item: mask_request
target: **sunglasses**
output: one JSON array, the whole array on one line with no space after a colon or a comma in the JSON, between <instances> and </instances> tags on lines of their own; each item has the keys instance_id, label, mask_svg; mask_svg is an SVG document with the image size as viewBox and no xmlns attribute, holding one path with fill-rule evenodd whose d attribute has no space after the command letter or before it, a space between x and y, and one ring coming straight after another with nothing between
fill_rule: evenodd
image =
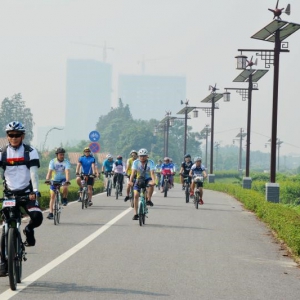
<instances>
[{"instance_id":1,"label":"sunglasses","mask_svg":"<svg viewBox=\"0 0 300 300\"><path fill-rule=\"evenodd\" d=\"M22 134L14 134L8 133L10 134L6 134L11 138L18 138L22 136L24 134L20 133Z\"/></svg>"},{"instance_id":2,"label":"sunglasses","mask_svg":"<svg viewBox=\"0 0 300 300\"><path fill-rule=\"evenodd\" d=\"M86 153L90 153L92 151L83 151Z\"/></svg>"}]
</instances>

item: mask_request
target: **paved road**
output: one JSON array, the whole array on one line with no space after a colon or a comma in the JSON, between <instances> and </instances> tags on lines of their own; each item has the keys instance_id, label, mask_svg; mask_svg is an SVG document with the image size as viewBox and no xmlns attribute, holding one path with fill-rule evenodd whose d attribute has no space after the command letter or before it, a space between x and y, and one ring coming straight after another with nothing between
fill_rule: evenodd
<instances>
[{"instance_id":1,"label":"paved road","mask_svg":"<svg viewBox=\"0 0 300 300\"><path fill-rule=\"evenodd\" d=\"M300 270L273 238L270 232L252 213L248 212L233 198L224 194L206 190L204 196L205 204L196 210L191 203L186 204L178 184L165 199L160 192L153 196L154 207L150 209L146 226L140 227L137 221L132 220L133 212L127 203L102 194L94 197L94 206L86 210L82 210L79 203L71 203L63 211L60 225L54 226L52 221L45 219L43 225L36 230L37 246L27 249L28 261L23 264L23 284L18 285L18 292L9 291L8 278L0 278L0 299L44 299L86 299L213 299L246 299L279 300L300 299Z\"/></svg>"}]
</instances>

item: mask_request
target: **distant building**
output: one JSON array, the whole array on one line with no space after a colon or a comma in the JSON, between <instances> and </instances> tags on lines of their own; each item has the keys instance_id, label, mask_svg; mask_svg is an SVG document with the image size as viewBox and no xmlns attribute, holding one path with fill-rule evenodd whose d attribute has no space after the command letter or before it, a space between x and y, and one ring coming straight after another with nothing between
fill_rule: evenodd
<instances>
[{"instance_id":1,"label":"distant building","mask_svg":"<svg viewBox=\"0 0 300 300\"><path fill-rule=\"evenodd\" d=\"M112 66L106 63L94 60L70 59L67 62L66 98L66 114L64 131L66 140L72 145L77 143L81 140L88 140L89 131L95 130L97 121L101 115L105 115L110 111L111 105L112 79Z\"/></svg>"},{"instance_id":2,"label":"distant building","mask_svg":"<svg viewBox=\"0 0 300 300\"><path fill-rule=\"evenodd\" d=\"M181 108L180 100L185 100L186 96L186 77L182 76L165 76L143 75L127 75L119 75L118 90L118 94L124 104L128 104L131 112L134 119L146 119L148 120L152 118L159 119L163 119L165 111L171 111L174 116Z\"/></svg>"}]
</instances>

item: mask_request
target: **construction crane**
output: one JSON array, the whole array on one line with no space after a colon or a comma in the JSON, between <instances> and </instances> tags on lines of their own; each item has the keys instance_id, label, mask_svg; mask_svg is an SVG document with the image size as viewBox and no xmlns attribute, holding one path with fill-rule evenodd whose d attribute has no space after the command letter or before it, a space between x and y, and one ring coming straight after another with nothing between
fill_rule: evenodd
<instances>
[{"instance_id":1,"label":"construction crane","mask_svg":"<svg viewBox=\"0 0 300 300\"><path fill-rule=\"evenodd\" d=\"M72 42L70 43L76 44L88 46L93 47L99 48L103 49L103 62L106 62L107 58L107 50L113 50L115 49L111 47L107 47L106 45L106 42L104 42L104 46L99 45L95 44L90 44L79 42Z\"/></svg>"},{"instance_id":2,"label":"construction crane","mask_svg":"<svg viewBox=\"0 0 300 300\"><path fill-rule=\"evenodd\" d=\"M145 62L148 61L153 61L167 58L165 57L156 58L150 59L145 59L145 56L143 55L142 59L136 62L141 65L141 73L144 74L145 74Z\"/></svg>"}]
</instances>

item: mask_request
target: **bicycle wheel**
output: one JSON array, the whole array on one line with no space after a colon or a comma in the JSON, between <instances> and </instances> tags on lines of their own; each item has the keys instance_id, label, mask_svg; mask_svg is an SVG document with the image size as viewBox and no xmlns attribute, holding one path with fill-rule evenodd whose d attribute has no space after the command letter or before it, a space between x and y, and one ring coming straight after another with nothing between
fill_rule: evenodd
<instances>
[{"instance_id":1,"label":"bicycle wheel","mask_svg":"<svg viewBox=\"0 0 300 300\"><path fill-rule=\"evenodd\" d=\"M190 193L189 185L187 184L186 183L185 191L186 199L186 203L189 203Z\"/></svg>"},{"instance_id":2,"label":"bicycle wheel","mask_svg":"<svg viewBox=\"0 0 300 300\"><path fill-rule=\"evenodd\" d=\"M18 259L16 261L16 279L17 283L21 283L22 275L22 267L23 249L23 245L20 233L18 230L17 246L16 248L18 255Z\"/></svg>"},{"instance_id":3,"label":"bicycle wheel","mask_svg":"<svg viewBox=\"0 0 300 300\"><path fill-rule=\"evenodd\" d=\"M134 194L132 189L131 187L129 196L130 198L130 205L133 209L134 207Z\"/></svg>"},{"instance_id":4,"label":"bicycle wheel","mask_svg":"<svg viewBox=\"0 0 300 300\"><path fill-rule=\"evenodd\" d=\"M111 181L112 180L108 179L107 186L107 196L110 196L111 194Z\"/></svg>"},{"instance_id":5,"label":"bicycle wheel","mask_svg":"<svg viewBox=\"0 0 300 300\"><path fill-rule=\"evenodd\" d=\"M81 198L82 202L82 209L84 209L85 205L86 192L85 189L83 189Z\"/></svg>"},{"instance_id":6,"label":"bicycle wheel","mask_svg":"<svg viewBox=\"0 0 300 300\"><path fill-rule=\"evenodd\" d=\"M168 187L168 181L165 181L164 184L164 197L167 197Z\"/></svg>"},{"instance_id":7,"label":"bicycle wheel","mask_svg":"<svg viewBox=\"0 0 300 300\"><path fill-rule=\"evenodd\" d=\"M144 204L143 206L144 199L140 197L139 202L138 212L139 218L139 225L142 226L143 224L144 208Z\"/></svg>"},{"instance_id":8,"label":"bicycle wheel","mask_svg":"<svg viewBox=\"0 0 300 300\"><path fill-rule=\"evenodd\" d=\"M57 195L56 193L54 205L53 214L54 225L57 225L58 223L58 200Z\"/></svg>"},{"instance_id":9,"label":"bicycle wheel","mask_svg":"<svg viewBox=\"0 0 300 300\"><path fill-rule=\"evenodd\" d=\"M115 189L116 201L118 199L119 191L119 183L116 183L116 191Z\"/></svg>"},{"instance_id":10,"label":"bicycle wheel","mask_svg":"<svg viewBox=\"0 0 300 300\"><path fill-rule=\"evenodd\" d=\"M16 249L17 233L17 229L15 228L9 228L8 235L8 273L10 286L11 290L16 290L17 284L17 272L16 268L17 254Z\"/></svg>"},{"instance_id":11,"label":"bicycle wheel","mask_svg":"<svg viewBox=\"0 0 300 300\"><path fill-rule=\"evenodd\" d=\"M196 209L198 209L199 201L199 193L197 192L195 193L195 197L194 202L195 200L194 204Z\"/></svg>"},{"instance_id":12,"label":"bicycle wheel","mask_svg":"<svg viewBox=\"0 0 300 300\"><path fill-rule=\"evenodd\" d=\"M142 223L145 224L146 215L145 210L146 212L146 206L145 208L146 204L144 202L144 212L142 216Z\"/></svg>"}]
</instances>

